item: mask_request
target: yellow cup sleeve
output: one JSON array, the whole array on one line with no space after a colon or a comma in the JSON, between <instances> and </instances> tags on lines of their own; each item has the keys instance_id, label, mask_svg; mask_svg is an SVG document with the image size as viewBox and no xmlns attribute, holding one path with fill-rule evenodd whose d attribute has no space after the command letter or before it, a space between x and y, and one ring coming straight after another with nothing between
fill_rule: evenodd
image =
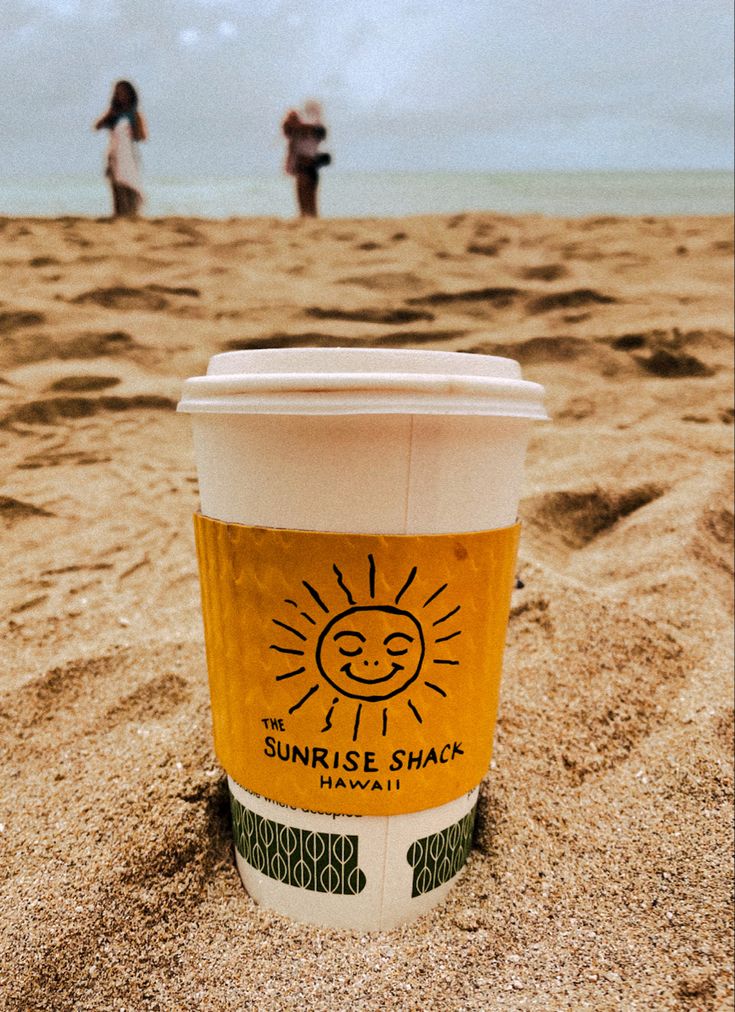
<instances>
[{"instance_id":1,"label":"yellow cup sleeve","mask_svg":"<svg viewBox=\"0 0 735 1012\"><path fill-rule=\"evenodd\" d=\"M228 523L194 515L216 754L223 767L239 785L276 802L310 811L360 815L395 815L441 805L476 787L490 763L504 645L520 525L491 531L440 535L370 535L273 529Z\"/></svg>"}]
</instances>

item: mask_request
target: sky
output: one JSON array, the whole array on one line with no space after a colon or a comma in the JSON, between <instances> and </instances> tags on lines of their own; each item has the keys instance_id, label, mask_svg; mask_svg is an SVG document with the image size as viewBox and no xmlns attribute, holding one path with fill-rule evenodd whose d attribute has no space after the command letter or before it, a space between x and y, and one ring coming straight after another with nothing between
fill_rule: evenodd
<instances>
[{"instance_id":1,"label":"sky","mask_svg":"<svg viewBox=\"0 0 735 1012\"><path fill-rule=\"evenodd\" d=\"M0 177L99 171L105 139L91 130L91 123L106 110L113 81L124 76L137 84L151 135L145 149L146 172L163 177L280 172L284 150L278 127L286 110L312 97L322 100L335 171L499 171L654 169L729 169L732 164L732 3L728 0L93 0L0 0Z\"/></svg>"}]
</instances>

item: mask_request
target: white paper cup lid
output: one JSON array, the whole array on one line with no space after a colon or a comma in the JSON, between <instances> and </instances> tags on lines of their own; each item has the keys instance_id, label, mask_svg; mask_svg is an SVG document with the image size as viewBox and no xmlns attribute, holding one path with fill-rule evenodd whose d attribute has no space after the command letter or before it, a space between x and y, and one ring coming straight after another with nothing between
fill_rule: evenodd
<instances>
[{"instance_id":1,"label":"white paper cup lid","mask_svg":"<svg viewBox=\"0 0 735 1012\"><path fill-rule=\"evenodd\" d=\"M543 386L522 379L520 365L512 359L457 352L398 349L302 348L233 351L211 357L206 375L187 379L177 410L190 413L254 414L436 414L491 415L543 420L548 417L543 405Z\"/></svg>"}]
</instances>

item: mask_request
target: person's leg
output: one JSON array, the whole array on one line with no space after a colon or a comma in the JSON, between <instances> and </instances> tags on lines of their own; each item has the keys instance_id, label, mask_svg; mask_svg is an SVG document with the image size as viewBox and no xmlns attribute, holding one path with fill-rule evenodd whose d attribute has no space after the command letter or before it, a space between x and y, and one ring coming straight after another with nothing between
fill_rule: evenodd
<instances>
[{"instance_id":1,"label":"person's leg","mask_svg":"<svg viewBox=\"0 0 735 1012\"><path fill-rule=\"evenodd\" d=\"M111 180L110 183L113 201L113 216L118 218L122 213L122 205L121 188L115 182Z\"/></svg>"},{"instance_id":2,"label":"person's leg","mask_svg":"<svg viewBox=\"0 0 735 1012\"><path fill-rule=\"evenodd\" d=\"M130 215L133 217L137 217L143 203L143 196L136 190L130 189Z\"/></svg>"},{"instance_id":3,"label":"person's leg","mask_svg":"<svg viewBox=\"0 0 735 1012\"><path fill-rule=\"evenodd\" d=\"M298 173L297 182L300 212L302 216L311 217L317 217L317 209L316 198L318 179L318 174L317 169L313 168Z\"/></svg>"},{"instance_id":4,"label":"person's leg","mask_svg":"<svg viewBox=\"0 0 735 1012\"><path fill-rule=\"evenodd\" d=\"M309 194L311 184L310 183L308 174L305 172L298 172L296 176L296 185L297 199L299 208L299 212L302 217L309 216L310 197Z\"/></svg>"},{"instance_id":5,"label":"person's leg","mask_svg":"<svg viewBox=\"0 0 735 1012\"><path fill-rule=\"evenodd\" d=\"M140 197L136 190L126 186L119 186L120 196L120 215L126 217L134 217L137 215L140 203Z\"/></svg>"},{"instance_id":6,"label":"person's leg","mask_svg":"<svg viewBox=\"0 0 735 1012\"><path fill-rule=\"evenodd\" d=\"M317 169L315 167L310 173L309 204L309 216L318 217L317 196L318 184L319 178Z\"/></svg>"}]
</instances>

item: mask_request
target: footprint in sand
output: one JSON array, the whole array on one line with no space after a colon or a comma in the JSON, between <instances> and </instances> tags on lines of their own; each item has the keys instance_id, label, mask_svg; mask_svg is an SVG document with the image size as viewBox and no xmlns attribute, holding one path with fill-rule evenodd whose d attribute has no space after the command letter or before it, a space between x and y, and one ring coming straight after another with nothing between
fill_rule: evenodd
<instances>
[{"instance_id":1,"label":"footprint in sand","mask_svg":"<svg viewBox=\"0 0 735 1012\"><path fill-rule=\"evenodd\" d=\"M18 521L32 517L53 517L55 514L33 504L10 497L6 496L0 496L0 517L6 524L11 525Z\"/></svg>"},{"instance_id":2,"label":"footprint in sand","mask_svg":"<svg viewBox=\"0 0 735 1012\"><path fill-rule=\"evenodd\" d=\"M468 331L459 329L445 330L423 331L401 331L388 333L365 341L366 346L387 347L404 347L446 341L465 336Z\"/></svg>"},{"instance_id":3,"label":"footprint in sand","mask_svg":"<svg viewBox=\"0 0 735 1012\"><path fill-rule=\"evenodd\" d=\"M368 338L348 338L316 332L311 332L295 334L279 333L260 338L245 338L226 342L221 348L225 351L234 351L239 350L308 347L355 347L359 348L382 347L403 347L449 340L466 335L465 330L438 330L436 331L399 331Z\"/></svg>"},{"instance_id":4,"label":"footprint in sand","mask_svg":"<svg viewBox=\"0 0 735 1012\"><path fill-rule=\"evenodd\" d=\"M189 700L191 694L186 681L182 676L174 672L168 672L148 680L113 704L106 712L104 719L111 726L128 723L141 723L153 720L159 720L175 710L181 705Z\"/></svg>"},{"instance_id":5,"label":"footprint in sand","mask_svg":"<svg viewBox=\"0 0 735 1012\"><path fill-rule=\"evenodd\" d=\"M446 305L456 303L475 303L488 302L496 308L504 308L511 305L520 296L524 294L520 289L513 287L486 287L478 289L468 289L450 293L444 292L436 292L426 296L416 297L407 300L410 305Z\"/></svg>"},{"instance_id":6,"label":"footprint in sand","mask_svg":"<svg viewBox=\"0 0 735 1012\"><path fill-rule=\"evenodd\" d=\"M554 418L557 422L563 420L576 421L580 421L595 415L596 411L596 403L592 398L581 396L575 396L568 399L562 408L554 412Z\"/></svg>"},{"instance_id":7,"label":"footprint in sand","mask_svg":"<svg viewBox=\"0 0 735 1012\"><path fill-rule=\"evenodd\" d=\"M540 365L548 363L577 362L584 365L585 369L607 377L614 376L626 371L632 373L636 371L627 357L615 354L595 341L568 335L550 335L530 338L514 342L485 342L467 349L475 353L495 355L514 359L524 365Z\"/></svg>"},{"instance_id":8,"label":"footprint in sand","mask_svg":"<svg viewBox=\"0 0 735 1012\"><path fill-rule=\"evenodd\" d=\"M5 368L53 359L63 360L96 358L102 356L115 356L140 347L129 334L119 331L98 333L83 333L69 340L59 341L44 333L26 335L6 341L0 351L0 362Z\"/></svg>"},{"instance_id":9,"label":"footprint in sand","mask_svg":"<svg viewBox=\"0 0 735 1012\"><path fill-rule=\"evenodd\" d=\"M66 241L71 243L80 248L89 248L93 245L92 241L82 237L70 234L66 237Z\"/></svg>"},{"instance_id":10,"label":"footprint in sand","mask_svg":"<svg viewBox=\"0 0 735 1012\"><path fill-rule=\"evenodd\" d=\"M0 419L0 428L9 428L16 424L52 426L82 418L87 418L104 411L117 412L132 410L175 410L176 401L160 395L139 394L127 397L111 395L104 395L96 398L74 397L57 397L32 401L15 407Z\"/></svg>"},{"instance_id":11,"label":"footprint in sand","mask_svg":"<svg viewBox=\"0 0 735 1012\"><path fill-rule=\"evenodd\" d=\"M62 392L87 392L107 389L117 385L121 382L120 377L95 375L70 375L53 382L47 389L51 391Z\"/></svg>"},{"instance_id":12,"label":"footprint in sand","mask_svg":"<svg viewBox=\"0 0 735 1012\"><path fill-rule=\"evenodd\" d=\"M640 333L631 333L618 336L619 337L605 339L605 342L610 344L615 350L628 351L644 348L647 344L647 335Z\"/></svg>"},{"instance_id":13,"label":"footprint in sand","mask_svg":"<svg viewBox=\"0 0 735 1012\"><path fill-rule=\"evenodd\" d=\"M477 255L483 255L489 257L496 257L501 251L503 246L507 244L508 240L499 240L493 243L471 243L466 246L466 253Z\"/></svg>"},{"instance_id":14,"label":"footprint in sand","mask_svg":"<svg viewBox=\"0 0 735 1012\"><path fill-rule=\"evenodd\" d=\"M664 378L706 377L714 375L716 370L708 366L695 356L681 352L672 351L665 348L658 348L647 357L639 355L634 356L637 362L648 372L656 376Z\"/></svg>"},{"instance_id":15,"label":"footprint in sand","mask_svg":"<svg viewBox=\"0 0 735 1012\"><path fill-rule=\"evenodd\" d=\"M337 347L349 343L343 338L318 332L307 332L298 334L276 333L268 336L236 339L225 342L222 346L222 351L232 351L256 349L271 349L309 347L321 347L326 348Z\"/></svg>"},{"instance_id":16,"label":"footprint in sand","mask_svg":"<svg viewBox=\"0 0 735 1012\"><path fill-rule=\"evenodd\" d=\"M607 226L619 224L619 219L611 216L598 216L583 220L580 224L580 229L585 231Z\"/></svg>"},{"instance_id":17,"label":"footprint in sand","mask_svg":"<svg viewBox=\"0 0 735 1012\"><path fill-rule=\"evenodd\" d=\"M497 309L502 309L513 304L524 293L518 288L493 286L485 288L465 288L461 291L435 291L427 296L421 296L407 301L412 306L447 306L456 303L489 303Z\"/></svg>"},{"instance_id":18,"label":"footprint in sand","mask_svg":"<svg viewBox=\"0 0 735 1012\"><path fill-rule=\"evenodd\" d=\"M0 312L0 334L9 334L20 328L39 325L45 323L45 318L41 313L29 311L17 310L15 311L4 311Z\"/></svg>"},{"instance_id":19,"label":"footprint in sand","mask_svg":"<svg viewBox=\"0 0 735 1012\"><path fill-rule=\"evenodd\" d=\"M352 276L339 279L339 284L344 284L360 286L370 289L390 291L395 289L400 291L406 288L417 288L421 283L421 279L416 275L410 272L392 272L388 271L364 275Z\"/></svg>"},{"instance_id":20,"label":"footprint in sand","mask_svg":"<svg viewBox=\"0 0 735 1012\"><path fill-rule=\"evenodd\" d=\"M185 236L189 239L198 242L206 242L206 236L192 224L185 221L181 221L174 224L173 231L177 234ZM169 219L162 219L164 224L168 224Z\"/></svg>"},{"instance_id":21,"label":"footprint in sand","mask_svg":"<svg viewBox=\"0 0 735 1012\"><path fill-rule=\"evenodd\" d=\"M551 293L532 300L528 303L528 311L533 314L545 313L561 309L569 309L594 304L609 304L616 303L618 299L591 289L582 288L568 291Z\"/></svg>"},{"instance_id":22,"label":"footprint in sand","mask_svg":"<svg viewBox=\"0 0 735 1012\"><path fill-rule=\"evenodd\" d=\"M29 259L29 266L36 268L59 265L60 261L54 257L44 256L37 256Z\"/></svg>"},{"instance_id":23,"label":"footprint in sand","mask_svg":"<svg viewBox=\"0 0 735 1012\"><path fill-rule=\"evenodd\" d=\"M56 353L60 359L73 358L93 358L101 356L115 356L140 347L140 346L131 335L123 331L114 331L110 332L101 332L83 333L56 348Z\"/></svg>"},{"instance_id":24,"label":"footprint in sand","mask_svg":"<svg viewBox=\"0 0 735 1012\"><path fill-rule=\"evenodd\" d=\"M523 364L539 364L545 362L554 362L575 360L584 355L595 354L598 350L587 340L571 336L540 336L512 343L483 343L470 348L470 352L512 358Z\"/></svg>"},{"instance_id":25,"label":"footprint in sand","mask_svg":"<svg viewBox=\"0 0 735 1012\"><path fill-rule=\"evenodd\" d=\"M538 280L550 282L565 277L568 273L567 268L560 264L555 263L528 267L521 271L519 276L527 280Z\"/></svg>"},{"instance_id":26,"label":"footprint in sand","mask_svg":"<svg viewBox=\"0 0 735 1012\"><path fill-rule=\"evenodd\" d=\"M415 322L423 320L434 321L434 315L428 312L402 309L390 309L386 310L365 308L357 310L325 309L318 307L309 307L303 313L308 317L319 319L327 319L391 325Z\"/></svg>"},{"instance_id":27,"label":"footprint in sand","mask_svg":"<svg viewBox=\"0 0 735 1012\"><path fill-rule=\"evenodd\" d=\"M647 348L654 350L661 348L671 350L690 349L695 346L711 350L722 350L730 352L733 342L733 333L717 329L699 329L687 331L675 327L670 329L661 329L657 328L646 331L634 332L598 339L600 343L607 344L618 350L632 351Z\"/></svg>"},{"instance_id":28,"label":"footprint in sand","mask_svg":"<svg viewBox=\"0 0 735 1012\"><path fill-rule=\"evenodd\" d=\"M170 286L159 284L150 284L146 286L146 291L156 292L193 298L199 298L201 294L200 289L188 286Z\"/></svg>"},{"instance_id":29,"label":"footprint in sand","mask_svg":"<svg viewBox=\"0 0 735 1012\"><path fill-rule=\"evenodd\" d=\"M541 540L547 553L553 542L558 551L551 554L563 554L583 548L622 519L661 497L666 490L662 485L652 483L617 491L597 489L589 490L563 490L541 494L524 500L522 510L525 523L530 531L532 540Z\"/></svg>"},{"instance_id":30,"label":"footprint in sand","mask_svg":"<svg viewBox=\"0 0 735 1012\"><path fill-rule=\"evenodd\" d=\"M67 465L80 466L87 466L102 463L107 463L112 460L112 456L86 451L71 451L45 450L27 457L22 462L16 465L17 470L37 470L43 468Z\"/></svg>"},{"instance_id":31,"label":"footprint in sand","mask_svg":"<svg viewBox=\"0 0 735 1012\"><path fill-rule=\"evenodd\" d=\"M137 310L158 311L165 309L169 304L168 300L159 292L150 290L150 288L133 288L121 286L95 289L83 293L71 299L71 303L80 305L92 303L110 309L129 311Z\"/></svg>"},{"instance_id":32,"label":"footprint in sand","mask_svg":"<svg viewBox=\"0 0 735 1012\"><path fill-rule=\"evenodd\" d=\"M2 710L9 716L15 730L36 732L50 723L61 725L68 722L89 724L91 736L106 736L113 724L156 719L175 709L190 696L184 678L172 672L150 678L148 674L165 667L174 668L179 666L182 654L172 643L147 656L145 651L117 651L110 655L76 659L46 671L27 681L18 689L4 694ZM103 717L117 712L118 721L107 723ZM121 686L131 686L129 696L122 695ZM26 735L21 734L18 743L22 749ZM93 697L89 696L89 685L94 685ZM147 703L153 712L146 711Z\"/></svg>"}]
</instances>

